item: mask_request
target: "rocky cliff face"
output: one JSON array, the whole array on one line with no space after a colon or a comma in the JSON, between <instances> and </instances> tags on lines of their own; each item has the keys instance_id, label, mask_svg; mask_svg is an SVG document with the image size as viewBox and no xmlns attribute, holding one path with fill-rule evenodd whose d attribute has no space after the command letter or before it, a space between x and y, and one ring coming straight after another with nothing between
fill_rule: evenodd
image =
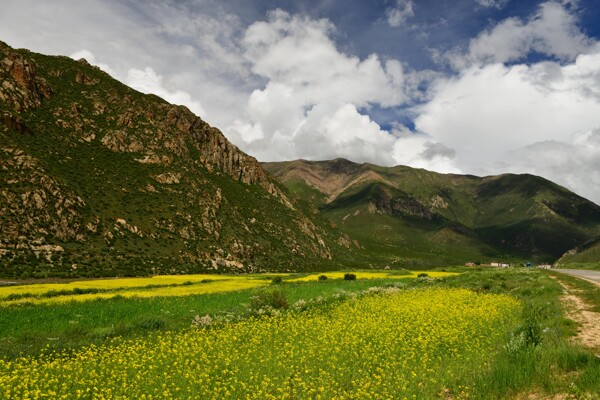
<instances>
[{"instance_id":1,"label":"rocky cliff face","mask_svg":"<svg viewBox=\"0 0 600 400\"><path fill-rule=\"evenodd\" d=\"M2 81L2 86L0 90L0 100L11 104L15 111L18 112L32 108L39 107L44 99L49 99L52 94L52 90L45 79L37 76L35 64L32 60L28 59L17 53L9 51L6 51L5 55L2 60L2 68L0 68L0 78ZM8 50L7 46L0 44L3 50Z\"/></svg>"},{"instance_id":2,"label":"rocky cliff face","mask_svg":"<svg viewBox=\"0 0 600 400\"><path fill-rule=\"evenodd\" d=\"M0 274L11 276L129 274L211 270L239 272L262 269L306 269L329 261L341 236L322 228L310 215L301 211L281 188L269 178L255 158L244 153L226 139L222 133L193 114L186 107L172 105L155 96L141 94L121 84L84 60L75 61L65 57L48 57L22 50L15 50L0 41L0 237Z\"/></svg>"}]
</instances>

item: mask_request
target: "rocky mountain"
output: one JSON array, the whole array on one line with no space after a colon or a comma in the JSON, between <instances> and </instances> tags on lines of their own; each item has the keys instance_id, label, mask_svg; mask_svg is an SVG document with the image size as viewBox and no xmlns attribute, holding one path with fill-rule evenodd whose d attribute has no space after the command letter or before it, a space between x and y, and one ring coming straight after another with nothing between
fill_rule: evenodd
<instances>
[{"instance_id":1,"label":"rocky mountain","mask_svg":"<svg viewBox=\"0 0 600 400\"><path fill-rule=\"evenodd\" d=\"M221 132L190 112L186 107L173 105L155 96L142 94L122 84L84 60L75 61L67 57L54 57L13 49L0 41L0 276L8 277L139 275L154 273L175 273L204 271L241 272L264 270L310 269L343 262L353 244L292 198L284 188L270 178L254 158L244 153L226 139Z\"/></svg>"},{"instance_id":2,"label":"rocky mountain","mask_svg":"<svg viewBox=\"0 0 600 400\"><path fill-rule=\"evenodd\" d=\"M358 164L342 159L330 161L297 161L277 163L262 163L264 168L283 183L295 195L311 204L352 238L360 243L373 260L394 260L402 264L416 265L472 261L515 260L555 261L566 251L584 243L597 235L600 230L600 207L556 184L537 176L505 174L497 176L481 177L438 173L401 166L387 168L369 164Z\"/></svg>"},{"instance_id":3,"label":"rocky mountain","mask_svg":"<svg viewBox=\"0 0 600 400\"><path fill-rule=\"evenodd\" d=\"M340 160L317 162L301 161L261 164L229 142L221 132L181 106L171 105L158 97L137 92L82 60L50 56L14 49L0 41L0 278L138 275L164 273L314 270L343 267L422 266L496 260L525 260L554 261L569 249L594 247L584 244L600 234L600 207L547 180L529 175L505 175L481 178L472 176L446 175L400 166L389 168Z\"/></svg>"}]
</instances>

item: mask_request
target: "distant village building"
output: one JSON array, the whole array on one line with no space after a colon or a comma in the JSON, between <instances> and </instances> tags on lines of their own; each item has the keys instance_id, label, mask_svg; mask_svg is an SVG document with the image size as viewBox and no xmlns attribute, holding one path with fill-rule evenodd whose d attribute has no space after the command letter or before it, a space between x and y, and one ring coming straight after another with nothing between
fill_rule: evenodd
<instances>
[{"instance_id":1,"label":"distant village building","mask_svg":"<svg viewBox=\"0 0 600 400\"><path fill-rule=\"evenodd\" d=\"M508 263L495 262L487 263L483 263L475 262L477 263L470 262L466 262L463 266L470 267L480 266L485 267L501 267L505 268L510 267L513 265Z\"/></svg>"},{"instance_id":2,"label":"distant village building","mask_svg":"<svg viewBox=\"0 0 600 400\"><path fill-rule=\"evenodd\" d=\"M548 269L552 268L552 265L548 264L542 264L538 265L538 268L544 269Z\"/></svg>"}]
</instances>

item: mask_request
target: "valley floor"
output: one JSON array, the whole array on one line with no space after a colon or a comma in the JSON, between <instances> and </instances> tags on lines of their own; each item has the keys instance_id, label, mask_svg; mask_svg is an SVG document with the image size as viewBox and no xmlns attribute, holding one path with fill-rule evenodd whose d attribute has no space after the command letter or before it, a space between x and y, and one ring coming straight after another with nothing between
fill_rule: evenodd
<instances>
[{"instance_id":1,"label":"valley floor","mask_svg":"<svg viewBox=\"0 0 600 400\"><path fill-rule=\"evenodd\" d=\"M28 285L0 288L0 398L55 398L278 398L317 399L417 398L476 399L550 398L597 399L600 392L600 359L577 339L588 327L577 315L600 311L600 289L576 278L560 275L558 279L587 304L587 310L564 307L560 301L564 288L548 277L557 273L520 268L496 269L454 269L445 271L346 271L309 275L276 274L265 276L193 276L74 282L66 286ZM256 286L221 292L177 293L209 285L235 285L236 279ZM164 296L170 289L177 296ZM143 292L144 296L128 295Z\"/></svg>"}]
</instances>

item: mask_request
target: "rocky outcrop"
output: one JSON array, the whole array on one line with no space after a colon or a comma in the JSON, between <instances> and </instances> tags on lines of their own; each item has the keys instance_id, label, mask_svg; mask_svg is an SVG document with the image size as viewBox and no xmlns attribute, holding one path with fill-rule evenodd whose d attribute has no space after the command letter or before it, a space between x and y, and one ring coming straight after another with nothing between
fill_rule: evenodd
<instances>
[{"instance_id":1,"label":"rocky outcrop","mask_svg":"<svg viewBox=\"0 0 600 400\"><path fill-rule=\"evenodd\" d=\"M77 83L86 85L90 86L95 85L99 83L99 80L90 77L81 71L77 71L76 77L75 80ZM87 61L83 60L83 61L87 64Z\"/></svg>"},{"instance_id":2,"label":"rocky outcrop","mask_svg":"<svg viewBox=\"0 0 600 400\"><path fill-rule=\"evenodd\" d=\"M166 117L170 125L176 126L179 131L190 135L195 141L195 146L200 154L200 161L209 168L216 168L235 179L248 184L258 184L271 193L282 200L287 206L293 207L286 196L271 183L263 169L255 158L244 153L226 139L220 130L211 126L207 123L194 115L185 107L175 106L168 111Z\"/></svg>"},{"instance_id":3,"label":"rocky outcrop","mask_svg":"<svg viewBox=\"0 0 600 400\"><path fill-rule=\"evenodd\" d=\"M38 259L41 255L50 261L55 253L62 253L62 247L56 243L68 241L79 242L85 240L82 231L83 217L80 210L86 203L71 191L49 176L37 160L17 149L4 147L0 148L1 174L6 180L0 191L0 230L2 238L0 245L4 258L12 258L30 249Z\"/></svg>"},{"instance_id":4,"label":"rocky outcrop","mask_svg":"<svg viewBox=\"0 0 600 400\"><path fill-rule=\"evenodd\" d=\"M14 110L18 112L32 108L38 107L42 104L43 100L51 98L53 91L47 81L36 74L36 66L34 62L13 51L7 46L0 42L0 50L5 54L0 61L0 80L2 83L0 87L0 100L9 103Z\"/></svg>"}]
</instances>

